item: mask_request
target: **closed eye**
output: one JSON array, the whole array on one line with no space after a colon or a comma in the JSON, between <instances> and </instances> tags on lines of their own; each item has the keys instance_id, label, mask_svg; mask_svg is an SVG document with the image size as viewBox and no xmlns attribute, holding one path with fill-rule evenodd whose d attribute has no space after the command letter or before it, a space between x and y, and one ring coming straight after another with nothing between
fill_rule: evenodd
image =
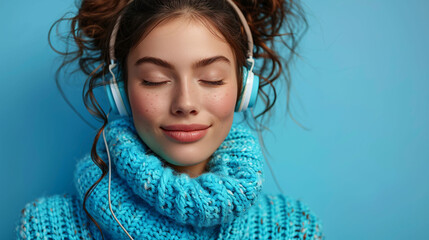
<instances>
[{"instance_id":1,"label":"closed eye","mask_svg":"<svg viewBox=\"0 0 429 240\"><path fill-rule=\"evenodd\" d=\"M224 81L222 80L215 81L203 80L199 80L202 82L209 85L223 85L224 83Z\"/></svg>"},{"instance_id":2,"label":"closed eye","mask_svg":"<svg viewBox=\"0 0 429 240\"><path fill-rule=\"evenodd\" d=\"M168 82L166 81L159 82L155 82L144 80L142 80L141 83L142 85L147 86L157 86L162 85Z\"/></svg>"}]
</instances>

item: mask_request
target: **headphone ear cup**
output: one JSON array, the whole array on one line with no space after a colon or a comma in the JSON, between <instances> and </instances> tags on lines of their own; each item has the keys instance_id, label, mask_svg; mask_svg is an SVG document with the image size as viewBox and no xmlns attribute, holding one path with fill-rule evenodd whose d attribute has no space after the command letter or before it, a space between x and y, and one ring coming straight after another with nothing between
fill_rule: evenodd
<instances>
[{"instance_id":1,"label":"headphone ear cup","mask_svg":"<svg viewBox=\"0 0 429 240\"><path fill-rule=\"evenodd\" d=\"M119 71L113 71L115 67L111 67L113 68L111 72L112 76L112 78L109 83L109 84L105 86L106 92L108 97L109 103L113 113L116 114L120 115L122 117L127 117L131 116L131 110L127 97L124 87L124 83L125 82L120 79L121 74L117 72ZM118 78L115 77L118 76Z\"/></svg>"},{"instance_id":2,"label":"headphone ear cup","mask_svg":"<svg viewBox=\"0 0 429 240\"><path fill-rule=\"evenodd\" d=\"M253 86L252 87L252 91L250 93L250 98L248 106L248 108L253 108L255 106L256 102L258 96L259 84L260 81L259 76L255 75L252 72L253 77L253 81L252 82Z\"/></svg>"},{"instance_id":3,"label":"headphone ear cup","mask_svg":"<svg viewBox=\"0 0 429 240\"><path fill-rule=\"evenodd\" d=\"M236 105L235 112L239 112L244 111L248 108L253 108L255 105L257 99L259 87L259 77L253 74L253 72L248 70L246 67L243 67L243 79L242 84L243 82L241 93L239 97Z\"/></svg>"}]
</instances>

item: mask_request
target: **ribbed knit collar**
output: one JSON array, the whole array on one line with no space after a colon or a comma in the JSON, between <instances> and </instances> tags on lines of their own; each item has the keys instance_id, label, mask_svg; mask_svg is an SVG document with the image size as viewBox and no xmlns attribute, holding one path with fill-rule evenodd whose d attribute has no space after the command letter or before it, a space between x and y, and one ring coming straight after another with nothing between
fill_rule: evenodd
<instances>
[{"instance_id":1,"label":"ribbed knit collar","mask_svg":"<svg viewBox=\"0 0 429 240\"><path fill-rule=\"evenodd\" d=\"M210 227L226 223L243 214L252 206L261 191L263 179L263 159L258 142L249 130L241 125L234 124L225 140L212 156L208 164L208 171L196 178L191 178L186 174L179 174L169 167L165 166L158 156L148 149L137 134L132 120L123 118L109 123L105 130L106 138L110 151L112 161L112 184L111 188L112 206L118 218L122 218L124 227L130 230L133 224L144 228L148 223L147 219L148 214L154 219L164 216L170 222L175 222L181 225L190 225L196 228ZM107 205L107 195L106 176L87 201L87 207L96 220L106 227L117 224L112 218ZM82 165L76 170L75 174L78 191L82 199L86 191L99 176L101 171L94 165L90 168ZM98 151L103 160L107 163L106 152L103 141L98 146ZM140 204L138 199L142 199L146 204ZM104 208L101 212L95 208ZM147 216L142 219L135 216Z\"/></svg>"}]
</instances>

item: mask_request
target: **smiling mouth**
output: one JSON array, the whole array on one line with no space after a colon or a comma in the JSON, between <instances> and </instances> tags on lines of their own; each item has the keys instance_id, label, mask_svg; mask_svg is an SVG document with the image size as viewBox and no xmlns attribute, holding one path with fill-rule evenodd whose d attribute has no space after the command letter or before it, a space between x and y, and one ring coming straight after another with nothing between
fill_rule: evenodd
<instances>
[{"instance_id":1,"label":"smiling mouth","mask_svg":"<svg viewBox=\"0 0 429 240\"><path fill-rule=\"evenodd\" d=\"M196 124L184 125L180 124L178 125L171 125L160 127L163 131L164 135L165 135L172 140L176 142L185 143L190 143L195 142L199 140L205 136L207 134L208 130L211 126L207 125Z\"/></svg>"}]
</instances>

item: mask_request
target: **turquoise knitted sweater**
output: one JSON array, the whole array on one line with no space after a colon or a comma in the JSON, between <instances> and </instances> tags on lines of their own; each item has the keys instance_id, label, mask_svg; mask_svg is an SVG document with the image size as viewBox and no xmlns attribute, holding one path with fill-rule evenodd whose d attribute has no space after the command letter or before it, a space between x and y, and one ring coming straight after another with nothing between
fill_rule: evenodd
<instances>
[{"instance_id":1,"label":"turquoise knitted sweater","mask_svg":"<svg viewBox=\"0 0 429 240\"><path fill-rule=\"evenodd\" d=\"M112 161L111 198L112 209L118 219L134 239L319 239L323 239L320 223L307 207L300 202L281 195L271 195L261 194L263 178L263 159L258 143L249 130L241 125L233 125L227 137L209 161L207 168L207 172L196 178L191 178L186 174L181 174L166 166L160 158L144 145L137 134L131 119L120 119L109 123L105 130L107 143ZM77 165L75 172L75 183L78 195L57 195L40 198L26 205L22 212L22 216L17 228L17 239L102 239L101 235L94 223L89 220L82 207L85 192L101 175L101 171L87 154ZM112 216L108 202L108 179L106 175L87 199L86 208L102 229L104 239L129 239ZM107 152L103 141L97 147L100 157L107 162Z\"/></svg>"}]
</instances>

